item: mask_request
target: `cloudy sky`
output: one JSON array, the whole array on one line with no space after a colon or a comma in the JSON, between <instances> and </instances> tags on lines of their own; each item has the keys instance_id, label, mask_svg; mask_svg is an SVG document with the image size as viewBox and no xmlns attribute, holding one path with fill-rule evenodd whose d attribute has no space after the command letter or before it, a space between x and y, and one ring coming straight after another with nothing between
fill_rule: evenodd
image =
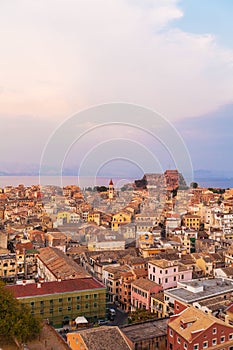
<instances>
[{"instance_id":1,"label":"cloudy sky","mask_svg":"<svg viewBox=\"0 0 233 350\"><path fill-rule=\"evenodd\" d=\"M1 152L0 171L39 165L43 149L54 130L72 115L92 106L113 102L124 102L144 106L157 112L165 118L177 129L187 145L195 169L221 170L227 172L233 171L233 164L230 160L233 143L233 27L231 15L233 10L233 2L229 0L60 0L0 0L0 114L2 130L0 141Z\"/></svg>"}]
</instances>

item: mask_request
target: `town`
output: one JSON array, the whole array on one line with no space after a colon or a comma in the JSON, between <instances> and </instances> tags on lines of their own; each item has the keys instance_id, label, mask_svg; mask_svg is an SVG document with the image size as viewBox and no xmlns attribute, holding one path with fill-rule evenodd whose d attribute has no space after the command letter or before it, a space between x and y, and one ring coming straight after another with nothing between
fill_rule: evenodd
<instances>
[{"instance_id":1,"label":"town","mask_svg":"<svg viewBox=\"0 0 233 350\"><path fill-rule=\"evenodd\" d=\"M233 350L233 189L203 188L194 182L188 186L179 170L168 170L160 174L145 174L141 179L118 188L114 188L114 183L110 178L108 186L99 186L82 189L75 184L63 187L34 185L27 187L20 183L17 187L9 186L0 189L0 277L5 283L5 288L13 293L14 297L30 308L30 313L44 320L43 332L49 332L49 338L39 339L44 349L67 349L78 350L123 349L141 350L146 349L177 350L222 349Z\"/></svg>"}]
</instances>

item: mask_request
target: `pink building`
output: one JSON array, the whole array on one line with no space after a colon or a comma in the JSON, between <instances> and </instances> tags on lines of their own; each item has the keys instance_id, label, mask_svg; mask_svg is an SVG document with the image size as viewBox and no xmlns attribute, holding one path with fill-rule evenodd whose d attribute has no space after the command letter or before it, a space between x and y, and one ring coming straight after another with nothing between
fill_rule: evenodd
<instances>
[{"instance_id":1,"label":"pink building","mask_svg":"<svg viewBox=\"0 0 233 350\"><path fill-rule=\"evenodd\" d=\"M156 293L160 293L158 292L162 291L162 287L158 285L158 284L147 279L141 278L139 278L139 279L131 283L131 311L135 311L137 309L143 309L149 310L150 308L150 300L151 294Z\"/></svg>"},{"instance_id":2,"label":"pink building","mask_svg":"<svg viewBox=\"0 0 233 350\"><path fill-rule=\"evenodd\" d=\"M192 278L192 268L176 262L163 259L159 260L154 260L149 262L148 265L148 279L160 285L165 289L176 287L178 281L184 281L191 280Z\"/></svg>"}]
</instances>

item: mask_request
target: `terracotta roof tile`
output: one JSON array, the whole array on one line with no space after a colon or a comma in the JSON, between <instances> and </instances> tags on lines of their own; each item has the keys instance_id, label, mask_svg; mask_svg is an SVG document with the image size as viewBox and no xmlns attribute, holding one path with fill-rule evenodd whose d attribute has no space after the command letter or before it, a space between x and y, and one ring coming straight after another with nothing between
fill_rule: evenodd
<instances>
[{"instance_id":1,"label":"terracotta roof tile","mask_svg":"<svg viewBox=\"0 0 233 350\"><path fill-rule=\"evenodd\" d=\"M35 283L23 285L7 285L5 288L12 291L16 298L23 298L33 296L49 295L56 294L86 290L90 290L102 288L106 288L104 285L93 278L78 278L80 279L75 279L59 281L47 282L43 282L39 284ZM38 289L38 285L40 286Z\"/></svg>"}]
</instances>

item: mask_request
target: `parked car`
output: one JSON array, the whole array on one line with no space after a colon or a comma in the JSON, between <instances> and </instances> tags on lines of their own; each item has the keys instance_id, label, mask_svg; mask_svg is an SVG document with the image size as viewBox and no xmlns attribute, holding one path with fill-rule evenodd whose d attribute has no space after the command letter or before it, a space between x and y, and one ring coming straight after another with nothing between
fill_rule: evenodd
<instances>
[{"instance_id":1,"label":"parked car","mask_svg":"<svg viewBox=\"0 0 233 350\"><path fill-rule=\"evenodd\" d=\"M98 325L103 326L101 325L106 325L110 322L107 320L98 320Z\"/></svg>"}]
</instances>

